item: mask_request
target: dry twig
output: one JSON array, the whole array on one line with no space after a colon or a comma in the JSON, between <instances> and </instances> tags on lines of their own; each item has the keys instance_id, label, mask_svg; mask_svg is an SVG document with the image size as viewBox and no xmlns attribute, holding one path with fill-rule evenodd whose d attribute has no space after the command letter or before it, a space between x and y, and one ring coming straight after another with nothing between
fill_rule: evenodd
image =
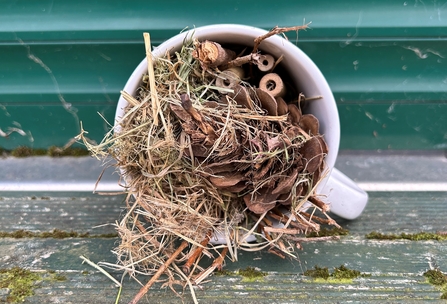
<instances>
[{"instance_id":1,"label":"dry twig","mask_svg":"<svg viewBox=\"0 0 447 304\"><path fill-rule=\"evenodd\" d=\"M253 53L257 53L258 51L259 46L261 42L274 35L283 33L291 31L295 31L304 30L308 28L309 22L308 24L300 26L286 27L279 27L277 26L275 27L267 33L266 34L256 38L254 42L254 46L252 52Z\"/></svg>"},{"instance_id":2,"label":"dry twig","mask_svg":"<svg viewBox=\"0 0 447 304\"><path fill-rule=\"evenodd\" d=\"M150 288L156 281L166 270L169 266L177 257L188 245L188 242L184 241L182 243L177 249L168 259L164 264L159 267L157 271L147 283L146 285L142 287L138 293L135 296L129 303L130 304L135 304L147 293Z\"/></svg>"}]
</instances>

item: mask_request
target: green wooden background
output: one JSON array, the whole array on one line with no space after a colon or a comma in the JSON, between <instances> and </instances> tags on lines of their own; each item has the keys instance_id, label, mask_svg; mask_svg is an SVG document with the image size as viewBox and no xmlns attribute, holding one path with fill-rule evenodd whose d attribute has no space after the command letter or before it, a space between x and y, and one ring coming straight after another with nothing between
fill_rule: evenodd
<instances>
[{"instance_id":1,"label":"green wooden background","mask_svg":"<svg viewBox=\"0 0 447 304\"><path fill-rule=\"evenodd\" d=\"M341 149L393 149L422 150L447 148L447 3L436 1L392 1L388 0L368 1L345 0L291 1L147 1L89 1L26 0L22 1L0 0L0 129L5 133L16 130L7 137L0 136L0 147L10 149L23 145L38 148L64 144L79 133L81 120L91 139L100 140L109 127L97 113L102 114L112 123L119 93L132 71L144 56L142 32L149 31L155 45L174 35L187 26L191 27L217 23L240 23L268 29L276 25L285 26L299 25L311 21L311 30L299 33L298 42L294 33L288 36L314 60L329 82L338 105L342 129Z\"/></svg>"}]
</instances>

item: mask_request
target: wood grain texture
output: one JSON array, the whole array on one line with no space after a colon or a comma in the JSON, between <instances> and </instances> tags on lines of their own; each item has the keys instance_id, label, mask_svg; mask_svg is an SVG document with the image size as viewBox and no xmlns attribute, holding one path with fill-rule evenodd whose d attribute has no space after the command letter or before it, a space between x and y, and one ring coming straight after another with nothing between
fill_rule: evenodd
<instances>
[{"instance_id":1,"label":"wood grain texture","mask_svg":"<svg viewBox=\"0 0 447 304\"><path fill-rule=\"evenodd\" d=\"M407 303L419 301L439 303L441 294L440 290L428 284L422 274L429 269L429 262L436 265L442 270L447 270L447 242L425 241L388 241L366 240L365 234L375 230L384 233L414 233L422 231L433 232L446 229L444 212L447 202L447 193L393 193L379 192L370 194L370 201L363 215L355 221L339 221L351 233L338 241L305 243L303 250L299 252L299 261L285 260L266 252L247 253L241 252L236 263L228 262L224 268L232 272L228 275L212 277L195 291L202 303L239 303L242 299L246 303L282 303L305 302L328 303L352 301L366 303L372 302ZM111 251L117 245L118 239L71 238L67 239L22 239L2 238L0 242L0 263L2 268L18 266L38 271L54 270L67 277L65 281L45 280L38 282L34 297L27 298L29 303L110 303L114 301L118 290L108 278L83 262L78 256L83 255L96 263L103 261L114 263L116 258ZM20 228L36 231L55 229L95 232L91 227L108 222L112 223L119 218L122 197L107 197L82 193L29 193L25 196L18 194L3 196L0 202L0 231L13 231ZM316 281L303 275L304 271L311 269L316 265L332 269L341 265L372 275L368 277L355 279L351 282ZM160 285L155 285L142 303L181 303L182 299L175 296L170 290L160 289ZM249 266L259 268L268 274L261 281L249 282L234 272ZM121 304L129 301L142 286L125 276ZM183 293L185 303L192 302L189 291ZM118 271L110 270L111 274L120 281L122 274ZM139 280L144 284L149 279L138 275ZM101 228L103 232L110 232L111 227ZM211 259L203 263L213 263Z\"/></svg>"}]
</instances>

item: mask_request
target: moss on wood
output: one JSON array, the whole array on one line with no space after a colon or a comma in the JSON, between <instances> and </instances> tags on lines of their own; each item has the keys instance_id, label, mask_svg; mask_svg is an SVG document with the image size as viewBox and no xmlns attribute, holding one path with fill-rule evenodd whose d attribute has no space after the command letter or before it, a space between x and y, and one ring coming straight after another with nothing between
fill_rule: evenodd
<instances>
[{"instance_id":1,"label":"moss on wood","mask_svg":"<svg viewBox=\"0 0 447 304\"><path fill-rule=\"evenodd\" d=\"M24 146L20 146L10 151L0 148L0 155L10 155L14 157L22 158L24 157L39 156L62 157L68 156L77 157L82 156L86 156L90 155L89 151L84 148L78 147L70 147L65 149L54 146L49 147L48 149L44 149L38 148L34 149L30 147Z\"/></svg>"},{"instance_id":2,"label":"moss on wood","mask_svg":"<svg viewBox=\"0 0 447 304\"><path fill-rule=\"evenodd\" d=\"M48 156L57 157L68 156L72 156L76 157L81 156L86 156L91 154L88 150L81 148L72 148L62 149L55 146L52 146L48 149L47 154Z\"/></svg>"},{"instance_id":3,"label":"moss on wood","mask_svg":"<svg viewBox=\"0 0 447 304\"><path fill-rule=\"evenodd\" d=\"M10 269L0 269L0 288L8 288L10 291L6 299L6 302L11 303L15 303L22 302L28 297L33 295L36 282L43 278L38 274L22 268L14 267Z\"/></svg>"},{"instance_id":4,"label":"moss on wood","mask_svg":"<svg viewBox=\"0 0 447 304\"><path fill-rule=\"evenodd\" d=\"M231 271L224 269L220 270L218 270L214 272L214 275L217 276L227 276L234 275L235 273Z\"/></svg>"},{"instance_id":5,"label":"moss on wood","mask_svg":"<svg viewBox=\"0 0 447 304\"><path fill-rule=\"evenodd\" d=\"M316 265L314 269L306 270L303 275L311 277L318 281L321 280L325 281L329 280L332 282L349 282L358 277L367 277L371 275L365 274L357 270L350 269L343 265L339 267L335 267L332 273L330 273L328 268L326 267L323 268Z\"/></svg>"},{"instance_id":6,"label":"moss on wood","mask_svg":"<svg viewBox=\"0 0 447 304\"><path fill-rule=\"evenodd\" d=\"M348 268L343 265L339 266L341 267L335 268L334 269L333 274L332 272L331 277L338 279L353 279L361 276L362 275L360 271L356 270L353 270Z\"/></svg>"},{"instance_id":7,"label":"moss on wood","mask_svg":"<svg viewBox=\"0 0 447 304\"><path fill-rule=\"evenodd\" d=\"M254 281L258 281L263 279L267 274L267 273L261 271L257 268L248 266L247 268L238 270L238 274L242 276L243 277L243 281L250 281L250 282Z\"/></svg>"},{"instance_id":8,"label":"moss on wood","mask_svg":"<svg viewBox=\"0 0 447 304\"><path fill-rule=\"evenodd\" d=\"M60 282L68 280L66 279L68 278L64 275L59 273L56 273L52 275L51 279L55 281L59 281Z\"/></svg>"},{"instance_id":9,"label":"moss on wood","mask_svg":"<svg viewBox=\"0 0 447 304\"><path fill-rule=\"evenodd\" d=\"M432 269L434 270L429 270L423 274L428 280L428 281L430 284L439 286L446 285L447 283L447 276L439 270L437 269Z\"/></svg>"},{"instance_id":10,"label":"moss on wood","mask_svg":"<svg viewBox=\"0 0 447 304\"><path fill-rule=\"evenodd\" d=\"M368 239L383 240L402 240L421 241L430 240L443 241L447 240L447 235L439 233L423 232L416 233L412 234L407 233L393 234L384 234L374 231L364 236Z\"/></svg>"},{"instance_id":11,"label":"moss on wood","mask_svg":"<svg viewBox=\"0 0 447 304\"><path fill-rule=\"evenodd\" d=\"M72 231L65 231L57 229L52 230L54 231L42 232L36 232L24 230L19 230L11 232L0 232L0 238L48 238L62 239L67 238L114 238L119 236L115 233L105 234L91 235L87 232L81 232L83 233Z\"/></svg>"},{"instance_id":12,"label":"moss on wood","mask_svg":"<svg viewBox=\"0 0 447 304\"><path fill-rule=\"evenodd\" d=\"M322 279L326 280L331 276L327 267L322 268L316 265L315 265L314 269L311 269L304 272L304 275L307 276L311 277L315 279L319 278Z\"/></svg>"},{"instance_id":13,"label":"moss on wood","mask_svg":"<svg viewBox=\"0 0 447 304\"><path fill-rule=\"evenodd\" d=\"M422 275L427 278L428 282L429 283L438 287L443 292L440 298L441 299L447 299L447 277L443 272L438 269L432 269L427 271Z\"/></svg>"},{"instance_id":14,"label":"moss on wood","mask_svg":"<svg viewBox=\"0 0 447 304\"><path fill-rule=\"evenodd\" d=\"M306 235L306 237L310 238L312 237L316 237L335 236L340 236L347 235L349 234L349 230L341 228L334 227L330 229L328 228L323 228L319 230L321 231L316 232L312 232Z\"/></svg>"}]
</instances>

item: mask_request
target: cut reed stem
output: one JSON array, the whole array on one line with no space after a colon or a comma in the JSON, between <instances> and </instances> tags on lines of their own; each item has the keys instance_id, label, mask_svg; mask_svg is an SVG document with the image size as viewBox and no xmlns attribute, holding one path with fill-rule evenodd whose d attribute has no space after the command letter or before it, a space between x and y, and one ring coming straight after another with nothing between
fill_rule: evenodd
<instances>
[{"instance_id":1,"label":"cut reed stem","mask_svg":"<svg viewBox=\"0 0 447 304\"><path fill-rule=\"evenodd\" d=\"M211 233L208 233L207 235L201 243L200 242L200 247L197 247L188 259L187 261L182 268L184 273L187 274L189 274L191 266L192 266L199 257L201 254L205 246L209 243L211 235Z\"/></svg>"},{"instance_id":2,"label":"cut reed stem","mask_svg":"<svg viewBox=\"0 0 447 304\"><path fill-rule=\"evenodd\" d=\"M164 264L159 267L157 271L147 283L146 285L142 287L138 293L135 296L129 303L130 304L134 304L138 303L141 298L147 293L150 288L156 281L165 271L169 266L177 257L188 245L188 241L183 241L181 244L173 254L168 258Z\"/></svg>"},{"instance_id":3,"label":"cut reed stem","mask_svg":"<svg viewBox=\"0 0 447 304\"><path fill-rule=\"evenodd\" d=\"M143 33L144 40L146 51L147 64L148 68L149 83L150 93L152 104L152 115L154 122L155 125L158 125L158 114L160 106L159 102L156 88L154 70L152 53L151 46L150 34L148 33Z\"/></svg>"}]
</instances>

